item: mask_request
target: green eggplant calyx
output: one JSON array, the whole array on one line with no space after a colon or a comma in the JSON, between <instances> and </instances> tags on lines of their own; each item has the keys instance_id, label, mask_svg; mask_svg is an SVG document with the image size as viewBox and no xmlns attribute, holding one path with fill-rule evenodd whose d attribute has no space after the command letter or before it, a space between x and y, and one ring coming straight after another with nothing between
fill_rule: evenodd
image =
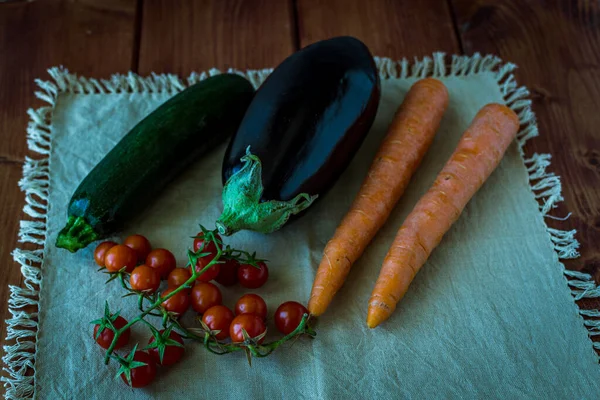
<instances>
[{"instance_id":1,"label":"green eggplant calyx","mask_svg":"<svg viewBox=\"0 0 600 400\"><path fill-rule=\"evenodd\" d=\"M69 216L66 226L59 232L56 242L56 247L63 248L73 253L85 247L92 242L100 238L99 237L90 224L82 217Z\"/></svg>"},{"instance_id":2,"label":"green eggplant calyx","mask_svg":"<svg viewBox=\"0 0 600 400\"><path fill-rule=\"evenodd\" d=\"M240 230L246 229L262 233L271 233L281 228L288 220L290 216L298 213L309 207L318 196L312 196L306 193L302 193L288 201L271 200L262 202L260 200L264 189L262 183L262 165L259 157L251 153L248 146L245 156L240 159L244 164L241 169L229 178L223 189L222 198L224 210L216 223L216 227L221 235L228 236Z\"/></svg>"}]
</instances>

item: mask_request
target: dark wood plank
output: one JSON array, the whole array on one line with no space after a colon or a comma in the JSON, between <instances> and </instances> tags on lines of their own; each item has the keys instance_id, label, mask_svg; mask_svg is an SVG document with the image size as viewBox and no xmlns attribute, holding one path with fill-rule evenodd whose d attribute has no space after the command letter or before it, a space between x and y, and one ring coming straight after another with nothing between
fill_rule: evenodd
<instances>
[{"instance_id":1,"label":"dark wood plank","mask_svg":"<svg viewBox=\"0 0 600 400\"><path fill-rule=\"evenodd\" d=\"M50 66L63 65L72 71L90 76L105 77L116 72L127 72L131 67L134 20L136 0L89 0L77 2L54 0L38 2L9 3L0 5L0 54L7 55L0 64L0 82L3 88L0 94L1 114L0 127L3 137L3 144L0 151L0 158L22 161L26 151L23 133L27 118L25 109L41 103L34 98L35 78L48 78L46 71Z\"/></svg>"},{"instance_id":2,"label":"dark wood plank","mask_svg":"<svg viewBox=\"0 0 600 400\"><path fill-rule=\"evenodd\" d=\"M497 54L504 59L520 65L516 75L518 82L529 87L533 93L534 107L541 136L527 143L526 153L552 153L551 170L562 177L564 201L552 214L563 217L571 211L572 217L565 221L551 221L550 225L560 229L578 229L577 237L582 245L580 258L565 261L567 268L591 273L600 283L600 190L600 112L600 11L597 1L533 1L453 0L454 11L465 51L470 54L476 51ZM600 300L587 300L582 302L583 307L600 307Z\"/></svg>"},{"instance_id":3,"label":"dark wood plank","mask_svg":"<svg viewBox=\"0 0 600 400\"><path fill-rule=\"evenodd\" d=\"M28 120L26 109L46 105L32 95L36 89L34 78L48 79L46 68L57 65L63 65L72 71L88 76L105 77L115 72L125 72L131 68L136 0L88 0L75 2L71 1L46 0L42 1L0 4L0 72L0 140L2 144L0 151L0 259L2 270L0 274L0 346L4 344L6 332L4 320L10 316L6 308L8 296L7 284L18 284L22 281L19 267L9 254L17 245L17 234L19 222L24 217L22 212L24 197L17 187L17 183L21 176L22 160L29 154L26 146L25 131Z\"/></svg>"},{"instance_id":4,"label":"dark wood plank","mask_svg":"<svg viewBox=\"0 0 600 400\"><path fill-rule=\"evenodd\" d=\"M404 57L418 57L430 55L435 51L442 51L453 53L459 50L450 12L445 2L434 0L415 1L411 0L372 0L368 1L354 0L298 0L297 5L299 36L301 48L315 41L335 36L350 35L361 39L371 50L374 55L390 57L396 59Z\"/></svg>"},{"instance_id":5,"label":"dark wood plank","mask_svg":"<svg viewBox=\"0 0 600 400\"><path fill-rule=\"evenodd\" d=\"M292 5L291 1L271 0L260 0L252 1L234 0L230 1L208 0L195 1L145 0L144 5L140 51L139 70L142 75L151 72L171 72L184 76L193 71L201 71L214 67L222 69L233 67L239 69L255 69L275 66L295 50L293 37L294 33Z\"/></svg>"}]
</instances>

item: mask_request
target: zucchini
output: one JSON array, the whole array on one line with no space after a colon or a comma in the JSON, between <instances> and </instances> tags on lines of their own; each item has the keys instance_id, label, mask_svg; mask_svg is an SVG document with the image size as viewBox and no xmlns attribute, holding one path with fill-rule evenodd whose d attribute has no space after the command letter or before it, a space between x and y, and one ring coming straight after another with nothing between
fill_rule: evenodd
<instances>
[{"instance_id":1,"label":"zucchini","mask_svg":"<svg viewBox=\"0 0 600 400\"><path fill-rule=\"evenodd\" d=\"M243 229L269 233L282 227L292 215L301 213L329 190L351 161L372 126L380 100L380 85L378 72L372 56L367 47L359 40L351 37L339 37L310 44L282 62L259 88L237 132L232 139L224 157L222 173L224 185L222 196L224 210L216 225L221 235L229 235Z\"/></svg>"},{"instance_id":2,"label":"zucchini","mask_svg":"<svg viewBox=\"0 0 600 400\"><path fill-rule=\"evenodd\" d=\"M66 226L58 234L56 246L74 252L97 240L108 236L122 229L126 221L141 211L178 175L191 163L224 141L236 130L254 94L253 86L243 77L232 74L221 74L206 79L186 89L165 102L135 126L95 167L84 179L74 193L68 205L68 218Z\"/></svg>"}]
</instances>

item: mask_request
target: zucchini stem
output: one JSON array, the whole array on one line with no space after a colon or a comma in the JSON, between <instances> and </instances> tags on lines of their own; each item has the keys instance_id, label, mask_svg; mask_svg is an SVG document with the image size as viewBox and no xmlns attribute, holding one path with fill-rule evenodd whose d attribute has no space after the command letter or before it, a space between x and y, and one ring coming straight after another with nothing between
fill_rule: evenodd
<instances>
[{"instance_id":1,"label":"zucchini stem","mask_svg":"<svg viewBox=\"0 0 600 400\"><path fill-rule=\"evenodd\" d=\"M59 232L56 242L56 247L63 248L73 253L85 247L90 243L100 238L89 223L82 217L69 216L66 226Z\"/></svg>"}]
</instances>

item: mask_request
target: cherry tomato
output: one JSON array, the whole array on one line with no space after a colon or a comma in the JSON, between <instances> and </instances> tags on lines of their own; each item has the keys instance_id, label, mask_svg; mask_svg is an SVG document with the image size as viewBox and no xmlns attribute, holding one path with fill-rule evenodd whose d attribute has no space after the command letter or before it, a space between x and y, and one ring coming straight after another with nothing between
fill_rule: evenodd
<instances>
[{"instance_id":1,"label":"cherry tomato","mask_svg":"<svg viewBox=\"0 0 600 400\"><path fill-rule=\"evenodd\" d=\"M258 268L248 264L242 264L238 270L238 279L241 285L244 287L252 289L258 288L264 285L268 278L268 268L264 262L258 262Z\"/></svg>"},{"instance_id":2,"label":"cherry tomato","mask_svg":"<svg viewBox=\"0 0 600 400\"><path fill-rule=\"evenodd\" d=\"M214 264L210 268L200 275L198 277L196 280L198 282L208 282L216 278L219 273L220 269L220 264ZM198 259L195 268L195 272L199 272L203 269L209 264L213 257L208 256Z\"/></svg>"},{"instance_id":3,"label":"cherry tomato","mask_svg":"<svg viewBox=\"0 0 600 400\"><path fill-rule=\"evenodd\" d=\"M105 265L105 256L108 251L109 250L113 247L117 245L118 244L112 241L106 241L101 243L96 247L96 248L94 252L94 259L97 265L104 267Z\"/></svg>"},{"instance_id":4,"label":"cherry tomato","mask_svg":"<svg viewBox=\"0 0 600 400\"><path fill-rule=\"evenodd\" d=\"M169 251L165 249L159 248L151 251L148 255L146 259L146 265L147 265L158 270L160 275L162 279L166 279L170 273L176 266L176 260L173 254Z\"/></svg>"},{"instance_id":5,"label":"cherry tomato","mask_svg":"<svg viewBox=\"0 0 600 400\"><path fill-rule=\"evenodd\" d=\"M167 366L172 365L178 362L182 357L184 353L184 347L180 347L173 345L166 344L165 351L164 349L162 364L160 358L160 353L158 348L152 348L148 350L150 355L158 365ZM183 345L184 343L182 338L176 331L170 331L169 338ZM155 337L153 335L148 342L150 344L156 341ZM162 337L164 330L159 331Z\"/></svg>"},{"instance_id":6,"label":"cherry tomato","mask_svg":"<svg viewBox=\"0 0 600 400\"><path fill-rule=\"evenodd\" d=\"M246 294L241 297L237 302L234 309L236 315L245 314L253 314L258 316L262 318L263 320L266 319L267 313L267 307L265 301L259 296L255 294Z\"/></svg>"},{"instance_id":7,"label":"cherry tomato","mask_svg":"<svg viewBox=\"0 0 600 400\"><path fill-rule=\"evenodd\" d=\"M160 276L157 270L146 265L140 265L135 268L132 272L130 276L130 284L132 289L139 291L149 292L153 293L159 288L160 282Z\"/></svg>"},{"instance_id":8,"label":"cherry tomato","mask_svg":"<svg viewBox=\"0 0 600 400\"><path fill-rule=\"evenodd\" d=\"M244 342L244 336L241 329L243 329L247 332L250 338L254 338L265 332L266 326L261 318L253 314L241 314L234 318L230 325L230 335L232 342L237 343ZM260 344L265 339L263 338L259 340Z\"/></svg>"},{"instance_id":9,"label":"cherry tomato","mask_svg":"<svg viewBox=\"0 0 600 400\"><path fill-rule=\"evenodd\" d=\"M205 282L199 282L191 289L191 300L192 308L198 313L203 314L211 307L222 304L222 296L221 292L217 286L211 283Z\"/></svg>"},{"instance_id":10,"label":"cherry tomato","mask_svg":"<svg viewBox=\"0 0 600 400\"><path fill-rule=\"evenodd\" d=\"M308 310L301 304L294 301L289 301L280 305L277 309L274 316L276 327L282 334L287 335L295 330L300 323L304 314L308 314Z\"/></svg>"},{"instance_id":11,"label":"cherry tomato","mask_svg":"<svg viewBox=\"0 0 600 400\"><path fill-rule=\"evenodd\" d=\"M217 330L221 331L216 335L217 340L222 340L229 337L229 327L234 318L234 314L230 309L225 306L221 305L217 305L210 308L203 314L202 320L212 331Z\"/></svg>"},{"instance_id":12,"label":"cherry tomato","mask_svg":"<svg viewBox=\"0 0 600 400\"><path fill-rule=\"evenodd\" d=\"M190 304L190 298L188 289L183 289L168 299L162 302L162 307L168 311L181 315L187 310ZM169 288L162 292L160 296L164 298L176 288Z\"/></svg>"},{"instance_id":13,"label":"cherry tomato","mask_svg":"<svg viewBox=\"0 0 600 400\"><path fill-rule=\"evenodd\" d=\"M185 268L174 268L168 276L168 288L175 288L180 286L184 284L191 276L189 269Z\"/></svg>"},{"instance_id":14,"label":"cherry tomato","mask_svg":"<svg viewBox=\"0 0 600 400\"><path fill-rule=\"evenodd\" d=\"M125 266L127 272L131 272L135 267L137 263L137 253L132 249L124 245L117 245L110 248L107 252L105 256L105 265L108 271L112 272L116 272Z\"/></svg>"},{"instance_id":15,"label":"cherry tomato","mask_svg":"<svg viewBox=\"0 0 600 400\"><path fill-rule=\"evenodd\" d=\"M123 244L135 250L138 256L138 262L143 263L146 259L151 250L151 245L147 238L139 234L135 234L127 237L124 241Z\"/></svg>"},{"instance_id":16,"label":"cherry tomato","mask_svg":"<svg viewBox=\"0 0 600 400\"><path fill-rule=\"evenodd\" d=\"M194 239L193 246L194 251L197 252L201 247L204 242L203 236L204 236L203 232L199 232L196 236L199 238ZM217 248L216 244L212 241L208 242L202 251L203 252L209 252L214 255L218 254L217 253ZM217 234L215 234L215 238L219 241L221 241L221 237Z\"/></svg>"},{"instance_id":17,"label":"cherry tomato","mask_svg":"<svg viewBox=\"0 0 600 400\"><path fill-rule=\"evenodd\" d=\"M109 348L114 338L114 332L108 328L104 328L98 337L96 338L100 325L96 324L94 328L93 336L95 340L102 348L107 349ZM119 338L116 343L114 349L118 349L128 344L130 336L130 330L128 327ZM119 315L113 322L114 327L118 329L123 328L127 324L127 320Z\"/></svg>"},{"instance_id":18,"label":"cherry tomato","mask_svg":"<svg viewBox=\"0 0 600 400\"><path fill-rule=\"evenodd\" d=\"M238 282L237 276L237 272L240 265L237 260L226 259L224 264L219 264L220 267L219 272L215 280L215 281L224 286L231 286Z\"/></svg>"},{"instance_id":19,"label":"cherry tomato","mask_svg":"<svg viewBox=\"0 0 600 400\"><path fill-rule=\"evenodd\" d=\"M152 382L155 378L157 369L156 364L152 357L147 353L139 350L135 352L133 359L135 361L141 362L146 364L146 365L134 368L130 370L131 376L131 386L134 388L140 388L146 386ZM124 373L122 373L121 376L122 380L128 385L130 385Z\"/></svg>"}]
</instances>

